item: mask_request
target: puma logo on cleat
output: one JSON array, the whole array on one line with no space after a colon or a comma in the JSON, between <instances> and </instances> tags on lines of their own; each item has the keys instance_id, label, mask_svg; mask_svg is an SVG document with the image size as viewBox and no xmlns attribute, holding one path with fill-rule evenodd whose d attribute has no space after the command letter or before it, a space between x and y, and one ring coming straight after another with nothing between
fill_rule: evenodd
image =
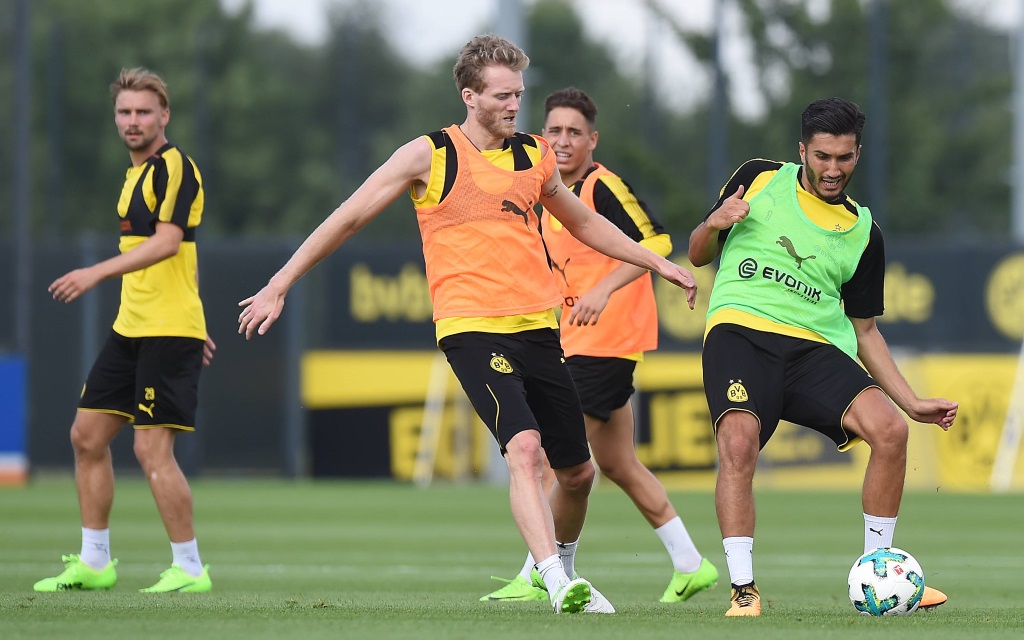
<instances>
[{"instance_id":1,"label":"puma logo on cleat","mask_svg":"<svg viewBox=\"0 0 1024 640\"><path fill-rule=\"evenodd\" d=\"M812 255L805 257L801 257L798 255L792 242L787 236L781 236L777 242L777 243L785 248L787 252L797 263L798 269L802 269L802 262L806 260L816 259L816 255Z\"/></svg>"},{"instance_id":2,"label":"puma logo on cleat","mask_svg":"<svg viewBox=\"0 0 1024 640\"><path fill-rule=\"evenodd\" d=\"M523 218L526 225L529 226L529 220L528 213L520 208L513 202L507 199L502 201L502 206L501 211L507 212L511 212Z\"/></svg>"},{"instance_id":3,"label":"puma logo on cleat","mask_svg":"<svg viewBox=\"0 0 1024 640\"><path fill-rule=\"evenodd\" d=\"M155 401L147 407L139 402L138 408L143 411L147 414L152 418L154 417L153 410L155 406Z\"/></svg>"}]
</instances>

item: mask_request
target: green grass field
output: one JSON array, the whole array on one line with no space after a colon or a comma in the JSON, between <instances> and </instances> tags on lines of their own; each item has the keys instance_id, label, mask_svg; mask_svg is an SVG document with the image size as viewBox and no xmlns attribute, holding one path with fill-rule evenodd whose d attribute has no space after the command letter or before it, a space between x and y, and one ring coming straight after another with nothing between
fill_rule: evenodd
<instances>
[{"instance_id":1,"label":"green grass field","mask_svg":"<svg viewBox=\"0 0 1024 640\"><path fill-rule=\"evenodd\" d=\"M41 479L24 489L0 489L0 638L101 638L108 640L170 637L224 640L270 638L414 638L418 639L586 637L590 640L613 638L848 638L898 634L903 638L1017 638L1024 627L1022 599L1024 496L954 495L937 492L907 494L895 543L913 553L924 566L927 582L949 593L950 602L937 611L904 618L872 619L858 615L846 597L846 575L863 542L859 498L855 493L760 492L754 567L766 608L760 619L724 619L728 598L726 567L710 493L672 493L672 497L699 548L718 566L723 576L718 588L675 606L656 602L672 573L665 550L625 496L607 482L595 490L576 565L618 608L618 615L554 616L545 603L497 604L476 601L499 584L488 576L513 577L525 555L512 521L504 487L439 485L425 490L392 483L291 482L258 480L200 480L193 482L200 548L214 582L213 594L140 594L170 563L170 550L146 485L138 479L120 479L112 523L114 556L120 559L118 588L110 592L35 594L31 583L60 571L60 553L78 553L80 541L76 495L71 479Z\"/></svg>"}]
</instances>

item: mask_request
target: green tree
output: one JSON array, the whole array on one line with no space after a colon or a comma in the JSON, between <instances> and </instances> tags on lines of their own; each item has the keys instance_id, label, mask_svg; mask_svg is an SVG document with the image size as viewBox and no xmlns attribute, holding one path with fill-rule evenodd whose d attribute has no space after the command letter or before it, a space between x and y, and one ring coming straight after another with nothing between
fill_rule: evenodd
<instances>
[{"instance_id":1,"label":"green tree","mask_svg":"<svg viewBox=\"0 0 1024 640\"><path fill-rule=\"evenodd\" d=\"M915 2L885 2L885 87L888 128L884 140L874 135L871 107L878 104L871 92L868 43L871 4L853 0L831 0L824 19L813 18L806 3L788 0L740 0L752 42L760 91L768 98L768 113L762 121L751 123L738 122L730 153L739 162L750 157L766 156L795 161L801 110L813 99L837 95L857 101L868 114L863 158L850 193L859 200L867 197L865 179L873 162L884 161L887 169L882 202L864 201L865 205L887 211L882 227L895 234L955 235L961 238L1003 235L1008 231L1010 149L1006 133L1011 127L1009 105L1011 84L1008 36L959 16L946 0L919 0Z\"/></svg>"}]
</instances>

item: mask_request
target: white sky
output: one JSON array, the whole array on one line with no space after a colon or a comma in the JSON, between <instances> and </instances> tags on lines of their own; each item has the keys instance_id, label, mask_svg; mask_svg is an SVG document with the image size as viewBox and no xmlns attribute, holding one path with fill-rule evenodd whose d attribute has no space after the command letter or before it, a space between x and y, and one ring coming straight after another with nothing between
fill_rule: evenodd
<instances>
[{"instance_id":1,"label":"white sky","mask_svg":"<svg viewBox=\"0 0 1024 640\"><path fill-rule=\"evenodd\" d=\"M646 0L570 0L580 11L586 32L592 39L610 44L624 72L640 73L645 63L645 47L650 49L651 68L656 79L656 89L666 103L683 112L706 99L711 79L697 66L666 25L654 19L645 8ZM461 46L476 34L495 30L493 24L503 0L375 0L383 7L392 42L396 48L410 60L431 63L443 58L454 58ZM284 29L302 42L319 43L326 37L326 11L328 6L348 4L354 0L254 0L258 26ZM740 20L734 11L725 10L723 25L724 54L727 67L734 70L730 77L733 106L741 116L754 117L764 107L758 96L744 95L742 101L734 98L752 79L743 74L751 53L742 36ZM708 33L712 26L715 0L652 0L684 30ZM951 0L967 14L976 15L989 24L1008 30L1017 26L1024 0ZM245 0L220 0L227 10L236 12ZM820 9L827 10L828 0L807 0ZM535 0L518 0L525 6ZM428 39L414 34L431 34Z\"/></svg>"}]
</instances>

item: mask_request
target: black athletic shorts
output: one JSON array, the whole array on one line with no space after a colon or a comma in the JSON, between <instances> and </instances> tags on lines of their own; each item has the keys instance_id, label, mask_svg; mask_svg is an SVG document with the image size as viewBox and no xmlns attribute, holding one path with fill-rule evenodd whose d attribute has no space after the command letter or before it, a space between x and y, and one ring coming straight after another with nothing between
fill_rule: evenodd
<instances>
[{"instance_id":1,"label":"black athletic shorts","mask_svg":"<svg viewBox=\"0 0 1024 640\"><path fill-rule=\"evenodd\" d=\"M134 422L135 428L164 427L193 431L198 400L198 383L202 367L204 340L182 337L151 337L129 338L112 331L88 375L78 409L122 415Z\"/></svg>"},{"instance_id":2,"label":"black athletic shorts","mask_svg":"<svg viewBox=\"0 0 1024 640\"><path fill-rule=\"evenodd\" d=\"M567 363L580 397L584 413L606 423L613 411L622 407L628 402L635 390L632 384L636 361L621 358L575 355L567 358Z\"/></svg>"},{"instance_id":3,"label":"black athletic shorts","mask_svg":"<svg viewBox=\"0 0 1024 640\"><path fill-rule=\"evenodd\" d=\"M714 427L723 415L732 409L751 412L760 422L760 447L764 447L782 419L813 429L831 438L842 451L856 438L842 427L843 417L854 400L865 390L878 385L859 364L834 345L757 330L733 324L721 324L712 328L706 337L702 356L704 387Z\"/></svg>"},{"instance_id":4,"label":"black athletic shorts","mask_svg":"<svg viewBox=\"0 0 1024 640\"><path fill-rule=\"evenodd\" d=\"M552 468L564 468L582 463L590 459L590 455L579 397L564 358L557 331L550 329L538 329L510 334L467 332L444 337L439 344L477 413L497 441L503 455L510 439L520 432L531 429L540 431L542 444Z\"/></svg>"}]
</instances>

